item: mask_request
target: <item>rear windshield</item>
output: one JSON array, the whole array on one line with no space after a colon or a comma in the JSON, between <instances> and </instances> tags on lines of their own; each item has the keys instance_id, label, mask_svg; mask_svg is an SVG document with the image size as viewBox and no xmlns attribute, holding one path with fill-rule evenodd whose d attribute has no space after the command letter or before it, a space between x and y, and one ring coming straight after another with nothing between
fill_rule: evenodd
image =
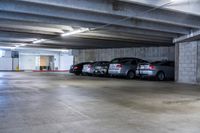
<instances>
[{"instance_id":1,"label":"rear windshield","mask_svg":"<svg viewBox=\"0 0 200 133\"><path fill-rule=\"evenodd\" d=\"M172 66L173 67L174 66L174 62L172 61L157 61L155 62L150 63L153 65L168 66Z\"/></svg>"},{"instance_id":2,"label":"rear windshield","mask_svg":"<svg viewBox=\"0 0 200 133\"><path fill-rule=\"evenodd\" d=\"M103 65L109 64L109 62L101 62L98 64Z\"/></svg>"},{"instance_id":3,"label":"rear windshield","mask_svg":"<svg viewBox=\"0 0 200 133\"><path fill-rule=\"evenodd\" d=\"M118 58L113 60L112 59L111 63L126 63L131 61L131 59L123 58Z\"/></svg>"},{"instance_id":4,"label":"rear windshield","mask_svg":"<svg viewBox=\"0 0 200 133\"><path fill-rule=\"evenodd\" d=\"M97 62L93 65L105 65L109 64L109 62L105 62L107 61L103 62Z\"/></svg>"},{"instance_id":5,"label":"rear windshield","mask_svg":"<svg viewBox=\"0 0 200 133\"><path fill-rule=\"evenodd\" d=\"M158 61L150 63L153 65L159 65L163 63L164 62Z\"/></svg>"},{"instance_id":6,"label":"rear windshield","mask_svg":"<svg viewBox=\"0 0 200 133\"><path fill-rule=\"evenodd\" d=\"M83 63L78 64L80 65L91 64L89 63L91 62L85 62Z\"/></svg>"}]
</instances>

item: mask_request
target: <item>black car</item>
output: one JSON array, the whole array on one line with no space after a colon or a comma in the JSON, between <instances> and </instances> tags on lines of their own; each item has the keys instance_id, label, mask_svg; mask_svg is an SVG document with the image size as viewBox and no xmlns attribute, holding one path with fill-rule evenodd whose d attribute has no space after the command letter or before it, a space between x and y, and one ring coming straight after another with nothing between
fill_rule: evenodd
<instances>
[{"instance_id":1,"label":"black car","mask_svg":"<svg viewBox=\"0 0 200 133\"><path fill-rule=\"evenodd\" d=\"M108 61L98 61L100 62L96 62L93 67L94 67L94 70L93 75L100 76L107 76L108 74L109 63L111 62Z\"/></svg>"},{"instance_id":2,"label":"black car","mask_svg":"<svg viewBox=\"0 0 200 133\"><path fill-rule=\"evenodd\" d=\"M76 64L71 66L70 71L68 72L73 73L76 75L81 75L82 74L82 70L84 65L90 63L88 62L81 62L83 63Z\"/></svg>"}]
</instances>

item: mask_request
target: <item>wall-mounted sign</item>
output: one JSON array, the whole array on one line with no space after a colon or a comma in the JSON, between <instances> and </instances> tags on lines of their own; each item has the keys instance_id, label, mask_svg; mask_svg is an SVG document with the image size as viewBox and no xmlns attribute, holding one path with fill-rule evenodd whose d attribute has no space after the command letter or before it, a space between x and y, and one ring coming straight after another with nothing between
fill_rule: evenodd
<instances>
[{"instance_id":1,"label":"wall-mounted sign","mask_svg":"<svg viewBox=\"0 0 200 133\"><path fill-rule=\"evenodd\" d=\"M11 57L14 58L19 58L19 52L17 51L12 51L11 53Z\"/></svg>"}]
</instances>

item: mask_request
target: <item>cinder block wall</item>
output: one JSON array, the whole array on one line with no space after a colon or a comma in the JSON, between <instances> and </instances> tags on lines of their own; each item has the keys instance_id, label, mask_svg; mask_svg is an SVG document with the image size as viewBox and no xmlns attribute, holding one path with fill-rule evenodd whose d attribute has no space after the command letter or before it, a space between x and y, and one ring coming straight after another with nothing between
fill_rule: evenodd
<instances>
[{"instance_id":1,"label":"cinder block wall","mask_svg":"<svg viewBox=\"0 0 200 133\"><path fill-rule=\"evenodd\" d=\"M176 71L178 71L177 80L179 82L188 83L192 83L197 84L195 83L200 83L200 41L196 41L192 42L187 42L178 44L178 51L175 52L179 52L178 57L177 64L176 69L177 67Z\"/></svg>"},{"instance_id":2,"label":"cinder block wall","mask_svg":"<svg viewBox=\"0 0 200 133\"><path fill-rule=\"evenodd\" d=\"M88 61L103 61L101 60L109 61L113 59L113 58L122 57L137 57L143 59L149 60L151 61L167 59L168 60L174 60L175 56L175 47L171 46L173 47L140 47L126 48L122 48L104 49L97 49L79 50L73 50L73 51L75 58L75 63L83 62Z\"/></svg>"},{"instance_id":3,"label":"cinder block wall","mask_svg":"<svg viewBox=\"0 0 200 133\"><path fill-rule=\"evenodd\" d=\"M198 41L197 48L198 49L197 54L197 83L199 83L200 85L200 41Z\"/></svg>"}]
</instances>

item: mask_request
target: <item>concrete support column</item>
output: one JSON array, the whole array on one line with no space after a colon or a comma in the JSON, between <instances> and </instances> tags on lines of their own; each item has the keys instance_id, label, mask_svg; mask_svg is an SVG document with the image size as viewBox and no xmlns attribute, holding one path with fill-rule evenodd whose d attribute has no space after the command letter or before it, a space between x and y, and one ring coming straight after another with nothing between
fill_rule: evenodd
<instances>
[{"instance_id":1,"label":"concrete support column","mask_svg":"<svg viewBox=\"0 0 200 133\"><path fill-rule=\"evenodd\" d=\"M178 81L179 79L179 44L175 44L175 81Z\"/></svg>"},{"instance_id":2,"label":"concrete support column","mask_svg":"<svg viewBox=\"0 0 200 133\"><path fill-rule=\"evenodd\" d=\"M196 42L198 43L197 46L197 83L200 84L200 41Z\"/></svg>"},{"instance_id":3,"label":"concrete support column","mask_svg":"<svg viewBox=\"0 0 200 133\"><path fill-rule=\"evenodd\" d=\"M176 69L175 76L177 82L188 83L190 83L195 84L200 83L200 54L199 56L200 50L200 41L195 41L191 42L187 42L176 44L176 53L175 51L176 60L175 58L176 63L174 64L176 64L175 71Z\"/></svg>"}]
</instances>

